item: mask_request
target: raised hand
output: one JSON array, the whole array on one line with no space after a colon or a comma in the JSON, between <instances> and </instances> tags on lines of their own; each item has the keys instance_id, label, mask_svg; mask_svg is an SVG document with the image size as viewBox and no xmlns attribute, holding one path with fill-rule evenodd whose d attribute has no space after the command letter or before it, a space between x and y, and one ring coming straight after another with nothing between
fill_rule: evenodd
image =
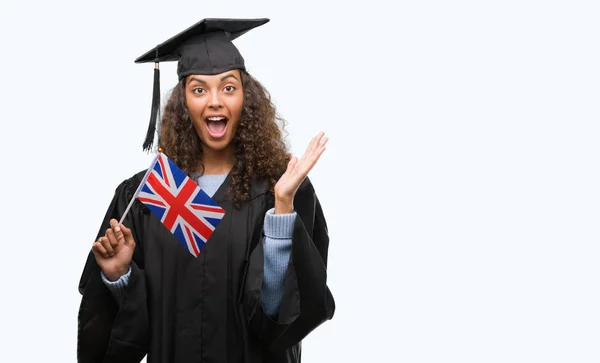
<instances>
[{"instance_id":1,"label":"raised hand","mask_svg":"<svg viewBox=\"0 0 600 363\"><path fill-rule=\"evenodd\" d=\"M132 235L131 230L123 225L119 225L115 219L111 219L110 223L111 227L106 230L105 236L99 238L92 246L92 251L95 257L96 261L106 277L111 281L115 281L128 272L135 248L135 242Z\"/></svg>"},{"instance_id":2,"label":"raised hand","mask_svg":"<svg viewBox=\"0 0 600 363\"><path fill-rule=\"evenodd\" d=\"M321 132L311 140L302 158L293 157L288 164L286 171L280 178L274 187L275 197L275 213L291 213L293 210L293 199L298 188L325 150L325 146L329 138L324 137L324 133Z\"/></svg>"}]
</instances>

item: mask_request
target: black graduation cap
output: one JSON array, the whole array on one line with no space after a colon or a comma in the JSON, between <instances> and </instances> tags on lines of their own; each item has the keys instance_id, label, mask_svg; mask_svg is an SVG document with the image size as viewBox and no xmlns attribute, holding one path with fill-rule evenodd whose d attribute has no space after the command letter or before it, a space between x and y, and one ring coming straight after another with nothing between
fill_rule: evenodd
<instances>
[{"instance_id":1,"label":"black graduation cap","mask_svg":"<svg viewBox=\"0 0 600 363\"><path fill-rule=\"evenodd\" d=\"M150 122L143 149L148 150L152 147L160 103L159 62L178 61L177 73L180 80L185 77L192 74L213 75L235 69L245 70L245 64L244 59L232 41L252 29L269 22L268 18L254 19L210 18L202 20L152 49L136 59L134 63L145 63L154 62L154 84Z\"/></svg>"}]
</instances>

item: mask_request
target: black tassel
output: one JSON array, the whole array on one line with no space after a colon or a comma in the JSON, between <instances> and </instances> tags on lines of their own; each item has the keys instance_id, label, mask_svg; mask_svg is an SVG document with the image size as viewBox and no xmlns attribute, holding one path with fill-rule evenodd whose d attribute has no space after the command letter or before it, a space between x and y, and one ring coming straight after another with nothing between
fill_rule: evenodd
<instances>
[{"instance_id":1,"label":"black tassel","mask_svg":"<svg viewBox=\"0 0 600 363\"><path fill-rule=\"evenodd\" d=\"M154 80L152 102L150 119L146 137L143 146L144 151L149 151L152 147L157 124L159 116L160 100L160 74L158 62L156 62L154 70Z\"/></svg>"}]
</instances>

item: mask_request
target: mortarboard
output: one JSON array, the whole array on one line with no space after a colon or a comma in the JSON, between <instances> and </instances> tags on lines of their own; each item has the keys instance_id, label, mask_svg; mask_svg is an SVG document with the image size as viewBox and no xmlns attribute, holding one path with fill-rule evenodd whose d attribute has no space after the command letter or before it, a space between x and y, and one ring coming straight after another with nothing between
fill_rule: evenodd
<instances>
[{"instance_id":1,"label":"mortarboard","mask_svg":"<svg viewBox=\"0 0 600 363\"><path fill-rule=\"evenodd\" d=\"M204 19L155 47L135 60L135 63L145 63L154 62L154 82L150 122L143 149L148 150L152 147L160 103L160 85L159 62L178 61L177 70L179 80L192 74L213 75L235 69L245 70L245 64L244 59L232 41L252 29L267 23L270 19L245 19L211 18Z\"/></svg>"}]
</instances>

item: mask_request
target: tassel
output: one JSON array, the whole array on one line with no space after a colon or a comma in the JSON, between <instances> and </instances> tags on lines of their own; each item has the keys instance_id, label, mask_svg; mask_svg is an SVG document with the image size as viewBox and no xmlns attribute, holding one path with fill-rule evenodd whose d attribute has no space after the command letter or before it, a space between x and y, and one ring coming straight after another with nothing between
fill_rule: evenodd
<instances>
[{"instance_id":1,"label":"tassel","mask_svg":"<svg viewBox=\"0 0 600 363\"><path fill-rule=\"evenodd\" d=\"M160 78L159 63L156 61L154 71L154 78L153 93L150 119L146 137L143 146L144 151L148 151L152 148L153 142L159 116L160 100Z\"/></svg>"}]
</instances>

